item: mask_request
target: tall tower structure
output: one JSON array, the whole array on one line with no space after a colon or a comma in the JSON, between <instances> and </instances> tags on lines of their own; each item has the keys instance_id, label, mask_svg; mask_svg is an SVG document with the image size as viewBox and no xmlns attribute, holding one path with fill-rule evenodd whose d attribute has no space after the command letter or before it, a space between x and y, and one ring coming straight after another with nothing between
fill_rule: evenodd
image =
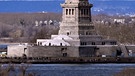
<instances>
[{"instance_id":1,"label":"tall tower structure","mask_svg":"<svg viewBox=\"0 0 135 76\"><path fill-rule=\"evenodd\" d=\"M62 21L60 25L59 35L93 35L94 31L94 26L92 25L91 18L91 7L94 6L87 1L89 0L65 0L65 2L66 3L62 4L61 5L63 9Z\"/></svg>"}]
</instances>

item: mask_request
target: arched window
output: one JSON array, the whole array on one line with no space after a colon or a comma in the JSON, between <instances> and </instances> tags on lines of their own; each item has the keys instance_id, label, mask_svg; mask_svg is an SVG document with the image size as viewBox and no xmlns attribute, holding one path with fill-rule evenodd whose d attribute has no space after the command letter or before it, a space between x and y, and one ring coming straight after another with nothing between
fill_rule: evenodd
<instances>
[{"instance_id":1,"label":"arched window","mask_svg":"<svg viewBox=\"0 0 135 76\"><path fill-rule=\"evenodd\" d=\"M92 45L95 45L95 42L92 42Z\"/></svg>"},{"instance_id":2,"label":"arched window","mask_svg":"<svg viewBox=\"0 0 135 76\"><path fill-rule=\"evenodd\" d=\"M71 15L71 9L69 9L69 15Z\"/></svg>"},{"instance_id":3,"label":"arched window","mask_svg":"<svg viewBox=\"0 0 135 76\"><path fill-rule=\"evenodd\" d=\"M86 9L86 15L89 15L89 11L90 10Z\"/></svg>"},{"instance_id":4,"label":"arched window","mask_svg":"<svg viewBox=\"0 0 135 76\"><path fill-rule=\"evenodd\" d=\"M83 10L84 13L82 14L86 15L86 9Z\"/></svg>"},{"instance_id":5,"label":"arched window","mask_svg":"<svg viewBox=\"0 0 135 76\"><path fill-rule=\"evenodd\" d=\"M86 35L88 35L88 32L86 32Z\"/></svg>"},{"instance_id":6,"label":"arched window","mask_svg":"<svg viewBox=\"0 0 135 76\"><path fill-rule=\"evenodd\" d=\"M67 32L67 36L68 35L71 33Z\"/></svg>"},{"instance_id":7,"label":"arched window","mask_svg":"<svg viewBox=\"0 0 135 76\"><path fill-rule=\"evenodd\" d=\"M102 42L102 45L105 45L105 42Z\"/></svg>"},{"instance_id":8,"label":"arched window","mask_svg":"<svg viewBox=\"0 0 135 76\"><path fill-rule=\"evenodd\" d=\"M87 42L81 42L80 46L81 45L87 45Z\"/></svg>"},{"instance_id":9,"label":"arched window","mask_svg":"<svg viewBox=\"0 0 135 76\"><path fill-rule=\"evenodd\" d=\"M62 43L60 43L60 46L62 46Z\"/></svg>"},{"instance_id":10,"label":"arched window","mask_svg":"<svg viewBox=\"0 0 135 76\"><path fill-rule=\"evenodd\" d=\"M81 15L83 15L83 9L81 9Z\"/></svg>"},{"instance_id":11,"label":"arched window","mask_svg":"<svg viewBox=\"0 0 135 76\"><path fill-rule=\"evenodd\" d=\"M74 9L72 9L72 15L74 15Z\"/></svg>"},{"instance_id":12,"label":"arched window","mask_svg":"<svg viewBox=\"0 0 135 76\"><path fill-rule=\"evenodd\" d=\"M66 15L68 15L68 9L66 9Z\"/></svg>"},{"instance_id":13,"label":"arched window","mask_svg":"<svg viewBox=\"0 0 135 76\"><path fill-rule=\"evenodd\" d=\"M86 35L91 35L93 34L89 31L90 32L86 32Z\"/></svg>"},{"instance_id":14,"label":"arched window","mask_svg":"<svg viewBox=\"0 0 135 76\"><path fill-rule=\"evenodd\" d=\"M49 46L51 46L51 43L49 43Z\"/></svg>"}]
</instances>

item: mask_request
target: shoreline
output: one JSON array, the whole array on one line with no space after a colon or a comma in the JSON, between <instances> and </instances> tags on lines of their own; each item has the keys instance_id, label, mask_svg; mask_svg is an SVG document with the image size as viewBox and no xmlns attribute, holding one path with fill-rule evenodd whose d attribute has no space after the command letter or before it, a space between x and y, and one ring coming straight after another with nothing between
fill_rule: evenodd
<instances>
[{"instance_id":1,"label":"shoreline","mask_svg":"<svg viewBox=\"0 0 135 76\"><path fill-rule=\"evenodd\" d=\"M129 64L134 64L135 62L135 58L131 57L124 58L116 57L103 57L105 58L101 57L80 57L76 58L66 57L54 57L56 58L52 57L31 57L27 58L17 57L11 58L13 57L1 57L0 60L0 64L7 64L11 63L18 64L24 63L37 64L113 64L111 63L120 64L126 64L124 63Z\"/></svg>"}]
</instances>

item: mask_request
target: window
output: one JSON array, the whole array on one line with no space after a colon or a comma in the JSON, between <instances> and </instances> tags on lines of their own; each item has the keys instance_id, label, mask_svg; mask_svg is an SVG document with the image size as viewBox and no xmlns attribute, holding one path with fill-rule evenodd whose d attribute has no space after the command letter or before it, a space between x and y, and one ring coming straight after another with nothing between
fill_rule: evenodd
<instances>
[{"instance_id":1,"label":"window","mask_svg":"<svg viewBox=\"0 0 135 76\"><path fill-rule=\"evenodd\" d=\"M89 9L80 9L80 14L83 15L89 15L90 11L89 13Z\"/></svg>"},{"instance_id":2,"label":"window","mask_svg":"<svg viewBox=\"0 0 135 76\"><path fill-rule=\"evenodd\" d=\"M61 48L61 51L67 50L67 48Z\"/></svg>"},{"instance_id":3,"label":"window","mask_svg":"<svg viewBox=\"0 0 135 76\"><path fill-rule=\"evenodd\" d=\"M60 43L60 46L62 46L62 43Z\"/></svg>"},{"instance_id":4,"label":"window","mask_svg":"<svg viewBox=\"0 0 135 76\"><path fill-rule=\"evenodd\" d=\"M63 53L63 57L67 57L67 53Z\"/></svg>"},{"instance_id":5,"label":"window","mask_svg":"<svg viewBox=\"0 0 135 76\"><path fill-rule=\"evenodd\" d=\"M24 55L25 53L27 49L28 48L24 48Z\"/></svg>"},{"instance_id":6,"label":"window","mask_svg":"<svg viewBox=\"0 0 135 76\"><path fill-rule=\"evenodd\" d=\"M92 35L92 33L90 32L86 32L86 35Z\"/></svg>"},{"instance_id":7,"label":"window","mask_svg":"<svg viewBox=\"0 0 135 76\"><path fill-rule=\"evenodd\" d=\"M86 14L86 10L84 8L83 12L84 16Z\"/></svg>"},{"instance_id":8,"label":"window","mask_svg":"<svg viewBox=\"0 0 135 76\"><path fill-rule=\"evenodd\" d=\"M111 42L111 45L116 45L118 43L114 42Z\"/></svg>"},{"instance_id":9,"label":"window","mask_svg":"<svg viewBox=\"0 0 135 76\"><path fill-rule=\"evenodd\" d=\"M51 46L51 43L49 43L49 46Z\"/></svg>"},{"instance_id":10,"label":"window","mask_svg":"<svg viewBox=\"0 0 135 76\"><path fill-rule=\"evenodd\" d=\"M95 42L92 42L92 45L95 45Z\"/></svg>"},{"instance_id":11,"label":"window","mask_svg":"<svg viewBox=\"0 0 135 76\"><path fill-rule=\"evenodd\" d=\"M42 46L42 42L38 42L39 47L41 44Z\"/></svg>"},{"instance_id":12,"label":"window","mask_svg":"<svg viewBox=\"0 0 135 76\"><path fill-rule=\"evenodd\" d=\"M68 15L68 9L66 9L66 15Z\"/></svg>"},{"instance_id":13,"label":"window","mask_svg":"<svg viewBox=\"0 0 135 76\"><path fill-rule=\"evenodd\" d=\"M71 15L71 9L69 9L69 15Z\"/></svg>"},{"instance_id":14,"label":"window","mask_svg":"<svg viewBox=\"0 0 135 76\"><path fill-rule=\"evenodd\" d=\"M86 32L86 35L89 35L89 32Z\"/></svg>"},{"instance_id":15,"label":"window","mask_svg":"<svg viewBox=\"0 0 135 76\"><path fill-rule=\"evenodd\" d=\"M65 48L61 48L61 51L65 50L63 49Z\"/></svg>"},{"instance_id":16,"label":"window","mask_svg":"<svg viewBox=\"0 0 135 76\"><path fill-rule=\"evenodd\" d=\"M81 15L83 15L83 9L81 9Z\"/></svg>"},{"instance_id":17,"label":"window","mask_svg":"<svg viewBox=\"0 0 135 76\"><path fill-rule=\"evenodd\" d=\"M38 45L40 45L40 42L38 42Z\"/></svg>"},{"instance_id":18,"label":"window","mask_svg":"<svg viewBox=\"0 0 135 76\"><path fill-rule=\"evenodd\" d=\"M89 11L90 10L86 9L86 15L89 15Z\"/></svg>"},{"instance_id":19,"label":"window","mask_svg":"<svg viewBox=\"0 0 135 76\"><path fill-rule=\"evenodd\" d=\"M67 32L67 35L69 35L69 32Z\"/></svg>"},{"instance_id":20,"label":"window","mask_svg":"<svg viewBox=\"0 0 135 76\"><path fill-rule=\"evenodd\" d=\"M102 45L105 45L105 42L102 42Z\"/></svg>"},{"instance_id":21,"label":"window","mask_svg":"<svg viewBox=\"0 0 135 76\"><path fill-rule=\"evenodd\" d=\"M87 42L81 42L81 45L87 45Z\"/></svg>"},{"instance_id":22,"label":"window","mask_svg":"<svg viewBox=\"0 0 135 76\"><path fill-rule=\"evenodd\" d=\"M74 15L74 9L72 9L72 15Z\"/></svg>"}]
</instances>

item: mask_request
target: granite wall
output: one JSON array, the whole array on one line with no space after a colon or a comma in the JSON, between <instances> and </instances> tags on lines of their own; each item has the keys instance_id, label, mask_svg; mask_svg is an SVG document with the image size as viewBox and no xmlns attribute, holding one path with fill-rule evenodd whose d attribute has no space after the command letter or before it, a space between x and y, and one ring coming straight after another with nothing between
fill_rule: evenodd
<instances>
[{"instance_id":1,"label":"granite wall","mask_svg":"<svg viewBox=\"0 0 135 76\"><path fill-rule=\"evenodd\" d=\"M25 46L11 45L13 46L8 46L8 50L7 55L10 57L22 57L23 54L25 54L29 57L86 57L101 56L103 55L111 57L112 55L112 57L116 57L117 55L117 51L120 50L120 49L121 48L116 45L99 45L83 46ZM125 46L127 47L127 51L132 50L133 53L135 53L135 46Z\"/></svg>"},{"instance_id":2,"label":"granite wall","mask_svg":"<svg viewBox=\"0 0 135 76\"><path fill-rule=\"evenodd\" d=\"M38 56L45 57L64 57L62 56L69 57L78 57L78 48L76 47L72 48L74 47L62 46L36 46L32 47L28 47L27 55L30 57L40 57Z\"/></svg>"},{"instance_id":3,"label":"granite wall","mask_svg":"<svg viewBox=\"0 0 135 76\"><path fill-rule=\"evenodd\" d=\"M24 46L12 45L14 46L9 46L8 49L8 54L7 52L8 57L22 57L23 54L26 54L28 58L29 57L64 57L62 56L67 57L79 57L78 47L74 47L62 46Z\"/></svg>"},{"instance_id":4,"label":"granite wall","mask_svg":"<svg viewBox=\"0 0 135 76\"><path fill-rule=\"evenodd\" d=\"M19 45L21 46L17 45L10 45L12 46L8 46L7 55L9 57L22 57L23 53L24 55L27 48L27 46L25 46Z\"/></svg>"},{"instance_id":5,"label":"granite wall","mask_svg":"<svg viewBox=\"0 0 135 76\"><path fill-rule=\"evenodd\" d=\"M99 45L98 44L97 49L96 55L99 56L105 55L111 57L116 57L117 55L117 50L119 50L119 47L115 45Z\"/></svg>"}]
</instances>

